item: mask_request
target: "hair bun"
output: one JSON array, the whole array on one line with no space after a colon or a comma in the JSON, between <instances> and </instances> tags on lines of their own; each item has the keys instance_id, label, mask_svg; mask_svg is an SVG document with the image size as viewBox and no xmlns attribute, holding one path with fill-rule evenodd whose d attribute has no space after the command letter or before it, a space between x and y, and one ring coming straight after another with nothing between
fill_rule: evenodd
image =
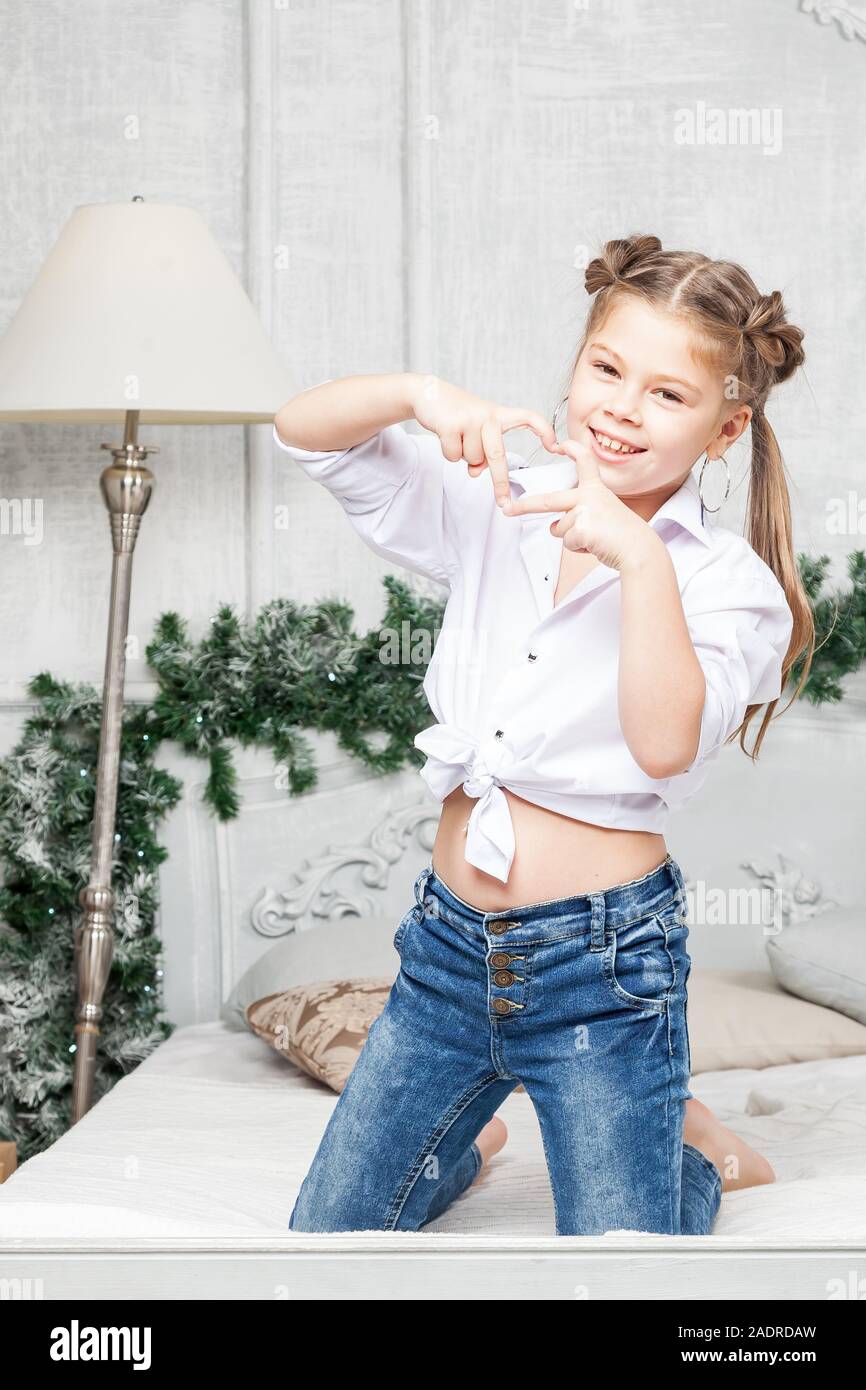
<instances>
[{"instance_id":1,"label":"hair bun","mask_svg":"<svg viewBox=\"0 0 866 1390\"><path fill-rule=\"evenodd\" d=\"M757 353L766 364L773 369L776 384L786 381L806 359L802 347L803 331L787 321L782 295L777 289L768 294L759 294L755 299L751 310L741 328L744 337L748 338Z\"/></svg>"},{"instance_id":2,"label":"hair bun","mask_svg":"<svg viewBox=\"0 0 866 1390\"><path fill-rule=\"evenodd\" d=\"M585 271L585 289L591 296L615 283L629 280L646 257L662 250L662 243L657 236L637 234L626 238L608 241L603 248L601 254L590 262Z\"/></svg>"}]
</instances>

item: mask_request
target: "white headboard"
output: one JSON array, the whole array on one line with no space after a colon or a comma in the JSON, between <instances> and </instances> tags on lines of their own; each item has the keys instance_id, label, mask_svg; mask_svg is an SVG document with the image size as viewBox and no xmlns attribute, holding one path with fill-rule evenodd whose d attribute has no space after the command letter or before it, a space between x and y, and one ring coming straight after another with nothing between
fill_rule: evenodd
<instances>
[{"instance_id":1,"label":"white headboard","mask_svg":"<svg viewBox=\"0 0 866 1390\"><path fill-rule=\"evenodd\" d=\"M184 781L184 797L166 821L162 838L170 853L160 872L160 933L164 948L166 1013L176 1025L213 1019L238 978L279 936L318 928L346 915L393 917L394 929L412 904L414 882L422 867L429 865L441 808L413 769L377 778L339 749L334 735L307 734L315 753L319 785L310 792L292 797L267 750L234 749L242 807L237 819L220 823L202 803L205 764L165 745L159 763Z\"/></svg>"}]
</instances>

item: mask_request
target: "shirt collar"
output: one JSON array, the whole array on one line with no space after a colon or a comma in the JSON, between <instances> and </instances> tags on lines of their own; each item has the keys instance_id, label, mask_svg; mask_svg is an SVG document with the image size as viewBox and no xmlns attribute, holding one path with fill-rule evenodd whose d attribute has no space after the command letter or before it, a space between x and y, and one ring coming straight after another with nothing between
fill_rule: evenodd
<instances>
[{"instance_id":1,"label":"shirt collar","mask_svg":"<svg viewBox=\"0 0 866 1390\"><path fill-rule=\"evenodd\" d=\"M703 507L694 475L690 472L679 489L668 498L648 522L657 530L662 522L670 519L687 530L707 547L712 546L712 539L703 521ZM508 469L509 481L529 494L560 490L576 486L576 463L571 457L564 456L547 463L533 466L517 465Z\"/></svg>"}]
</instances>

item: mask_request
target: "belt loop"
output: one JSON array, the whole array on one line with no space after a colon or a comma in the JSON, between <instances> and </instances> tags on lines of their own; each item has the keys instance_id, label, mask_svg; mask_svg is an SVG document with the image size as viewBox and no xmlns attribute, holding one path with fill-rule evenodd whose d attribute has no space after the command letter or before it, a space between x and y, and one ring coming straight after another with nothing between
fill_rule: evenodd
<instances>
[{"instance_id":1,"label":"belt loop","mask_svg":"<svg viewBox=\"0 0 866 1390\"><path fill-rule=\"evenodd\" d=\"M424 897L427 883L433 872L432 863L422 869L415 880L414 893L416 902L419 907L424 907Z\"/></svg>"},{"instance_id":2,"label":"belt loop","mask_svg":"<svg viewBox=\"0 0 866 1390\"><path fill-rule=\"evenodd\" d=\"M592 913L591 920L591 942L590 949L594 951L603 950L605 945L605 893L593 893L589 895Z\"/></svg>"}]
</instances>

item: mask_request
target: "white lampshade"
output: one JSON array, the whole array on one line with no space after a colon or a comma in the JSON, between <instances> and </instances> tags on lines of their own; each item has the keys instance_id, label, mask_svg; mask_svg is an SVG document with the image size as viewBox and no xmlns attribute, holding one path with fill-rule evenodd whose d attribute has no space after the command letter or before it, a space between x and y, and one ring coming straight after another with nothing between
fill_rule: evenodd
<instances>
[{"instance_id":1,"label":"white lampshade","mask_svg":"<svg viewBox=\"0 0 866 1390\"><path fill-rule=\"evenodd\" d=\"M239 280L199 213L190 208L142 201L78 206L70 217L0 343L0 420L71 422L122 422L127 411L139 410L141 423L267 423L295 390Z\"/></svg>"}]
</instances>

